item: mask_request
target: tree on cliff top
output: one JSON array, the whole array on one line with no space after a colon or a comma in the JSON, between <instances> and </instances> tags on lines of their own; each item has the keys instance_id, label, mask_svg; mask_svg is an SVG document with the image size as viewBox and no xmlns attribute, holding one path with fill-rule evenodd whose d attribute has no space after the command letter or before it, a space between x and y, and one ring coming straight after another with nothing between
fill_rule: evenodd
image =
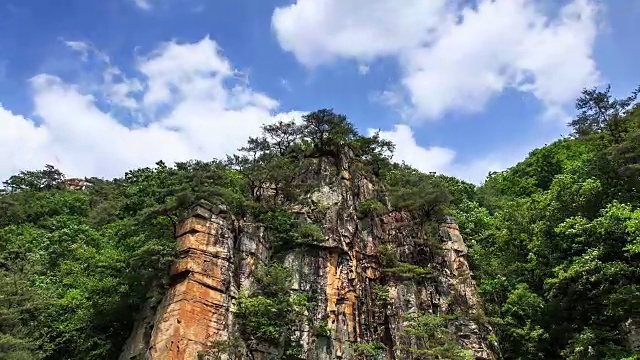
<instances>
[{"instance_id":1,"label":"tree on cliff top","mask_svg":"<svg viewBox=\"0 0 640 360\"><path fill-rule=\"evenodd\" d=\"M368 136L361 135L344 115L337 114L329 109L323 109L304 115L301 122L281 122L262 126L262 136L250 138L245 146L239 149L240 153L227 158L227 164L244 175L249 183L254 201L269 198L271 203L275 206L296 201L314 178L310 173L316 171L319 159L329 159L338 169L342 156L354 156L345 160L359 162L368 169L380 169L390 162L389 158L394 147L391 142L380 138L379 133Z\"/></svg>"},{"instance_id":2,"label":"tree on cliff top","mask_svg":"<svg viewBox=\"0 0 640 360\"><path fill-rule=\"evenodd\" d=\"M43 170L29 171L23 171L16 175L11 176L9 179L3 182L4 192L15 192L23 190L44 191L53 189L59 185L65 178L63 173L52 165L47 164Z\"/></svg>"}]
</instances>

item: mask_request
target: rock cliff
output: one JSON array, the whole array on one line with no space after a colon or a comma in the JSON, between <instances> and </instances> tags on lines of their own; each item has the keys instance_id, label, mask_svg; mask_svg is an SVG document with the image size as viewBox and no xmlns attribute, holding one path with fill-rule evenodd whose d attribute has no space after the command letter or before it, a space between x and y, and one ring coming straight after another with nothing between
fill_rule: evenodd
<instances>
[{"instance_id":1,"label":"rock cliff","mask_svg":"<svg viewBox=\"0 0 640 360\"><path fill-rule=\"evenodd\" d=\"M315 301L305 312L307 322L300 324L298 340L302 350L301 358L318 360L372 358L397 359L419 359L436 358L409 349L429 348L422 339L407 332L408 316L416 312L448 316L443 326L455 335L455 340L477 359L496 359L498 355L491 329L483 318L476 287L466 260L467 250L454 219L445 217L441 222L438 241L430 241L409 213L394 211L373 211L363 214L363 202L375 198L385 203L384 193L374 181L358 174L344 162L329 176L324 176L314 191L288 210L302 221L319 224L324 234L324 241L288 250L280 261L293 270L292 291L309 295ZM224 207L200 201L179 225L176 235L179 257L171 271L171 286L158 306L150 304L142 313L121 355L120 360L143 359L216 359L206 351L214 341L236 339L238 323L234 318L235 302L240 291L251 290L254 271L272 258L268 231L263 226L235 217ZM286 358L277 349L244 343L237 346L241 354L222 358L271 359ZM357 352L358 344L382 344L379 352ZM323 324L324 331L318 332L315 324Z\"/></svg>"}]
</instances>

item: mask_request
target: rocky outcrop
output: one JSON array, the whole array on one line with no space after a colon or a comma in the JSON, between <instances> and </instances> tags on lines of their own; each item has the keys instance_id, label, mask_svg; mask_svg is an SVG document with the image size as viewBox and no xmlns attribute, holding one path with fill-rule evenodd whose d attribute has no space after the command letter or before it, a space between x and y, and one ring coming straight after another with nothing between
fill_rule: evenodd
<instances>
[{"instance_id":1,"label":"rocky outcrop","mask_svg":"<svg viewBox=\"0 0 640 360\"><path fill-rule=\"evenodd\" d=\"M85 190L93 185L92 183L83 179L77 178L71 178L63 180L62 180L60 184L62 188L69 190Z\"/></svg>"},{"instance_id":2,"label":"rocky outcrop","mask_svg":"<svg viewBox=\"0 0 640 360\"><path fill-rule=\"evenodd\" d=\"M250 286L251 276L256 266L267 259L268 251L261 227L250 223L237 222L224 207L214 206L205 202L201 202L192 208L189 216L181 222L177 230L177 242L179 258L171 269L171 286L155 312L151 313L147 310L144 318L137 324L119 359L149 359L158 360L197 359L200 351L204 350L212 340L226 338L232 319L232 307L239 288Z\"/></svg>"},{"instance_id":3,"label":"rocky outcrop","mask_svg":"<svg viewBox=\"0 0 640 360\"><path fill-rule=\"evenodd\" d=\"M306 313L309 321L301 326L301 342L304 358L311 360L355 359L354 344L381 342L386 349L385 359L414 359L405 349L416 345L415 339L402 335L406 325L406 315L414 311L436 314L462 313L448 323L461 344L472 351L476 359L496 359L496 345L487 340L492 331L483 319L476 287L466 260L467 249L454 220L448 217L440 228L439 239L431 239L409 214L400 212L361 214L358 207L365 200L375 198L387 202L372 181L351 171L344 160L332 176L324 176L316 190L291 209L302 220L322 224L325 242L289 251L282 261L295 271L291 289L310 295L314 305ZM178 239L179 259L171 271L171 286L158 308L148 310L136 326L120 359L198 359L198 354L214 339L225 339L236 329L233 318L234 302L239 290L250 288L254 270L262 263L269 260L268 236L258 224L247 223L233 217L223 208L200 202L179 226ZM434 275L417 279L391 276L381 265L379 251L384 246L401 262L428 270ZM247 358L258 359L274 358L268 349L249 349ZM321 334L313 330L320 326L329 330Z\"/></svg>"}]
</instances>

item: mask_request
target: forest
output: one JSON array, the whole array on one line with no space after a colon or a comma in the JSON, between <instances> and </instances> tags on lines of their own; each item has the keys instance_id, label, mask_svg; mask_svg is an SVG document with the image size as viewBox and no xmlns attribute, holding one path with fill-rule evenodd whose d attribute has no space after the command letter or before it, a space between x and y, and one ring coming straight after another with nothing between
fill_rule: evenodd
<instances>
[{"instance_id":1,"label":"forest","mask_svg":"<svg viewBox=\"0 0 640 360\"><path fill-rule=\"evenodd\" d=\"M86 178L88 185L82 191L69 186L64 174L50 164L40 170L23 171L4 181L0 194L0 360L52 359L117 359L138 312L149 299L162 297L168 281L168 269L175 258L175 227L188 208L199 199L226 205L235 216L260 220L272 234L271 245L277 253L323 237L317 226L291 221L286 207L309 190L312 180L302 181L319 156L340 160L340 152L347 147L359 161L359 170L379 180L391 206L375 201L359 204L362 212L408 211L427 222L438 222L444 215L455 217L468 247L471 269L478 284L487 320L494 329L503 359L638 359L629 342L629 332L640 327L640 106L637 100L640 88L623 98L615 98L608 87L585 89L576 102L576 117L570 122L571 135L531 152L526 159L509 169L489 174L481 187L433 172L427 174L391 160L394 145L376 135L364 136L345 117L326 109L307 114L301 123L285 122L263 126L263 135L252 139L235 155L209 161L195 160L168 165L161 161L154 166L132 170L117 179ZM279 315L263 324L250 311L262 308L268 296L280 313L293 317L297 299L281 296L287 291L263 288L264 298L241 299L239 316L250 336L268 338L296 319ZM274 264L262 278L281 287L287 270ZM445 350L431 355L434 359L454 359L450 343L437 342ZM265 202L263 184L271 184L275 195ZM415 267L401 270L428 277L425 271ZM438 331L426 335L443 337Z\"/></svg>"}]
</instances>

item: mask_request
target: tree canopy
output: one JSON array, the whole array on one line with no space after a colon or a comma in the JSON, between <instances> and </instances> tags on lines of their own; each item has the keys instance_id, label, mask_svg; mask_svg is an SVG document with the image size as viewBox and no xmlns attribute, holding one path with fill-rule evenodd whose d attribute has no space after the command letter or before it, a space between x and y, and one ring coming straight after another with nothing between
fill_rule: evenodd
<instances>
[{"instance_id":1,"label":"tree canopy","mask_svg":"<svg viewBox=\"0 0 640 360\"><path fill-rule=\"evenodd\" d=\"M638 251L640 215L638 192L638 169L640 157L640 107L636 102L638 89L626 98L615 99L607 86L604 90L586 88L576 103L578 115L570 124L574 131L572 136L531 152L527 159L506 171L490 174L483 186L477 190L477 199L460 204L454 210L465 238L470 244L473 269L478 277L488 313L493 319L505 359L619 359L632 356L625 323L640 316L640 259Z\"/></svg>"}]
</instances>

